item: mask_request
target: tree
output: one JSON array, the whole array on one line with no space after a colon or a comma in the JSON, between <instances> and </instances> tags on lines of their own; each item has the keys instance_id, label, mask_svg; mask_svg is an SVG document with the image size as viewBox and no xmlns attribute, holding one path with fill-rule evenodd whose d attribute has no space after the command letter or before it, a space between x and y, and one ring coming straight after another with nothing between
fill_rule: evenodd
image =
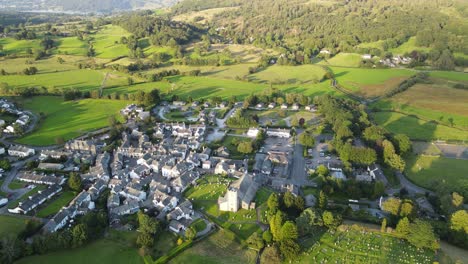
<instances>
[{"instance_id":1,"label":"tree","mask_svg":"<svg viewBox=\"0 0 468 264\"><path fill-rule=\"evenodd\" d=\"M268 208L271 214L276 214L277 211L279 207L279 198L277 193L272 193L269 197L267 201Z\"/></svg>"},{"instance_id":2,"label":"tree","mask_svg":"<svg viewBox=\"0 0 468 264\"><path fill-rule=\"evenodd\" d=\"M403 217L405 218L400 219L396 227L396 233L400 235L405 238L407 237L410 232L410 223L408 218L407 217Z\"/></svg>"},{"instance_id":3,"label":"tree","mask_svg":"<svg viewBox=\"0 0 468 264\"><path fill-rule=\"evenodd\" d=\"M396 147L397 147L399 155L404 155L408 153L411 149L412 148L412 144L408 136L404 134L398 134L393 137L393 142Z\"/></svg>"},{"instance_id":4,"label":"tree","mask_svg":"<svg viewBox=\"0 0 468 264\"><path fill-rule=\"evenodd\" d=\"M372 193L373 198L377 198L381 196L385 193L385 186L383 182L382 181L378 181L374 183L374 187L373 194Z\"/></svg>"},{"instance_id":5,"label":"tree","mask_svg":"<svg viewBox=\"0 0 468 264\"><path fill-rule=\"evenodd\" d=\"M237 150L241 153L245 154L249 154L253 152L253 148L252 143L251 141L246 141L239 143Z\"/></svg>"},{"instance_id":6,"label":"tree","mask_svg":"<svg viewBox=\"0 0 468 264\"><path fill-rule=\"evenodd\" d=\"M328 201L326 194L325 194L322 189L319 194L319 198L318 207L321 209L323 209L327 207Z\"/></svg>"},{"instance_id":7,"label":"tree","mask_svg":"<svg viewBox=\"0 0 468 264\"><path fill-rule=\"evenodd\" d=\"M414 207L411 200L404 200L402 204L401 203L400 212L400 216L403 217L407 217L411 216L414 212Z\"/></svg>"},{"instance_id":8,"label":"tree","mask_svg":"<svg viewBox=\"0 0 468 264\"><path fill-rule=\"evenodd\" d=\"M69 177L68 184L69 188L77 192L80 192L82 189L82 180L80 176L76 173L72 172Z\"/></svg>"},{"instance_id":9,"label":"tree","mask_svg":"<svg viewBox=\"0 0 468 264\"><path fill-rule=\"evenodd\" d=\"M325 227L332 229L336 227L336 222L334 217L332 213L328 211L324 211L322 215L322 219Z\"/></svg>"},{"instance_id":10,"label":"tree","mask_svg":"<svg viewBox=\"0 0 468 264\"><path fill-rule=\"evenodd\" d=\"M452 214L450 220L450 229L457 231L462 231L466 234L468 234L468 212L465 210L459 210Z\"/></svg>"},{"instance_id":11,"label":"tree","mask_svg":"<svg viewBox=\"0 0 468 264\"><path fill-rule=\"evenodd\" d=\"M273 239L276 241L280 241L281 239L281 230L284 219L284 216L282 212L281 211L277 211L275 215L271 217L269 224L270 224L270 229L273 236Z\"/></svg>"},{"instance_id":12,"label":"tree","mask_svg":"<svg viewBox=\"0 0 468 264\"><path fill-rule=\"evenodd\" d=\"M298 232L297 227L295 223L290 221L285 222L281 228L281 241L288 240L296 240L298 237Z\"/></svg>"},{"instance_id":13,"label":"tree","mask_svg":"<svg viewBox=\"0 0 468 264\"><path fill-rule=\"evenodd\" d=\"M315 138L311 134L307 132L303 132L300 136L299 134L299 140L300 144L301 144L306 147L313 147L315 144Z\"/></svg>"},{"instance_id":14,"label":"tree","mask_svg":"<svg viewBox=\"0 0 468 264\"><path fill-rule=\"evenodd\" d=\"M313 230L314 226L323 226L323 224L321 216L317 211L311 208L307 208L302 212L298 218L296 218L296 223L298 231L301 235L305 235L309 233Z\"/></svg>"},{"instance_id":15,"label":"tree","mask_svg":"<svg viewBox=\"0 0 468 264\"><path fill-rule=\"evenodd\" d=\"M398 216L399 214L401 204L401 200L397 198L392 197L383 202L382 207L383 210L390 213L395 216Z\"/></svg>"},{"instance_id":16,"label":"tree","mask_svg":"<svg viewBox=\"0 0 468 264\"><path fill-rule=\"evenodd\" d=\"M439 244L435 235L432 227L430 223L417 219L416 218L415 222L410 225L410 232L407 239L412 244L418 248L427 248L435 251L439 248Z\"/></svg>"},{"instance_id":17,"label":"tree","mask_svg":"<svg viewBox=\"0 0 468 264\"><path fill-rule=\"evenodd\" d=\"M7 159L1 159L0 162L0 168L6 171L7 171L11 169L11 164L9 160Z\"/></svg>"},{"instance_id":18,"label":"tree","mask_svg":"<svg viewBox=\"0 0 468 264\"><path fill-rule=\"evenodd\" d=\"M153 235L156 234L159 228L159 223L154 219L150 217L141 211L139 211L137 215L138 219L139 229L140 232L144 233L148 233Z\"/></svg>"},{"instance_id":19,"label":"tree","mask_svg":"<svg viewBox=\"0 0 468 264\"><path fill-rule=\"evenodd\" d=\"M247 244L248 244L255 248L260 250L261 249L264 247L264 242L261 236L256 232L255 232L246 240Z\"/></svg>"},{"instance_id":20,"label":"tree","mask_svg":"<svg viewBox=\"0 0 468 264\"><path fill-rule=\"evenodd\" d=\"M439 58L434 64L438 69L445 70L453 70L455 67L454 58L450 50L447 49L443 51Z\"/></svg>"},{"instance_id":21,"label":"tree","mask_svg":"<svg viewBox=\"0 0 468 264\"><path fill-rule=\"evenodd\" d=\"M265 230L267 231L263 232L262 237L264 241L268 244L270 244L272 242L273 238L272 234L270 230Z\"/></svg>"},{"instance_id":22,"label":"tree","mask_svg":"<svg viewBox=\"0 0 468 264\"><path fill-rule=\"evenodd\" d=\"M326 166L322 165L319 165L316 169L315 173L319 175L320 176L325 177L329 176L329 170Z\"/></svg>"},{"instance_id":23,"label":"tree","mask_svg":"<svg viewBox=\"0 0 468 264\"><path fill-rule=\"evenodd\" d=\"M72 230L72 243L73 247L79 247L85 244L88 239L88 231L87 227L83 224L79 224L75 226L74 226Z\"/></svg>"},{"instance_id":24,"label":"tree","mask_svg":"<svg viewBox=\"0 0 468 264\"><path fill-rule=\"evenodd\" d=\"M457 208L463 205L464 197L458 193L457 192L453 192L452 195L452 203L455 208Z\"/></svg>"},{"instance_id":25,"label":"tree","mask_svg":"<svg viewBox=\"0 0 468 264\"><path fill-rule=\"evenodd\" d=\"M142 248L151 248L154 244L154 239L152 235L148 233L139 233L136 241L137 245L141 247Z\"/></svg>"},{"instance_id":26,"label":"tree","mask_svg":"<svg viewBox=\"0 0 468 264\"><path fill-rule=\"evenodd\" d=\"M292 193L288 191L284 193L283 199L284 205L287 207L285 208L290 208L294 206L295 202L295 198L292 194Z\"/></svg>"},{"instance_id":27,"label":"tree","mask_svg":"<svg viewBox=\"0 0 468 264\"><path fill-rule=\"evenodd\" d=\"M300 251L300 246L293 240L285 240L280 242L280 251L283 256L285 259L290 261L295 259L298 255Z\"/></svg>"},{"instance_id":28,"label":"tree","mask_svg":"<svg viewBox=\"0 0 468 264\"><path fill-rule=\"evenodd\" d=\"M3 236L0 243L0 257L1 263L13 263L14 260L18 257L20 253L20 249L18 245L18 240L15 236L11 235L6 235L8 236Z\"/></svg>"},{"instance_id":29,"label":"tree","mask_svg":"<svg viewBox=\"0 0 468 264\"><path fill-rule=\"evenodd\" d=\"M381 231L382 233L386 232L387 220L388 219L384 218L381 224Z\"/></svg>"},{"instance_id":30,"label":"tree","mask_svg":"<svg viewBox=\"0 0 468 264\"><path fill-rule=\"evenodd\" d=\"M188 228L185 232L185 236L187 240L191 241L195 238L197 233L194 229L195 228L192 227Z\"/></svg>"},{"instance_id":31,"label":"tree","mask_svg":"<svg viewBox=\"0 0 468 264\"><path fill-rule=\"evenodd\" d=\"M276 246L272 246L270 247L266 247L261 255L261 259L260 263L276 264L280 264L281 263L280 252L279 252L277 247Z\"/></svg>"}]
</instances>

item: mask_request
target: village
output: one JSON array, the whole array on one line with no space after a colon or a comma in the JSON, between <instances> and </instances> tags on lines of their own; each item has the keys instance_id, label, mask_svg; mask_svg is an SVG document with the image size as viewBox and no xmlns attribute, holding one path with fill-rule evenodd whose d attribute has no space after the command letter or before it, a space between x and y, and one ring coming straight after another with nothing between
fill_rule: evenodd
<instances>
[{"instance_id":1,"label":"village","mask_svg":"<svg viewBox=\"0 0 468 264\"><path fill-rule=\"evenodd\" d=\"M206 208L194 205L197 201L186 196L188 189L198 188L199 181L207 177L215 177L214 184L226 183L216 198L216 212L242 212L242 217L253 218L252 213L263 207L258 196L263 193L288 192L297 197L303 197L306 207L313 207L317 202L317 185L312 176L320 166L326 168L332 178L345 181L351 178L356 181L365 183L382 182L391 194L392 189L388 187L388 182L378 163L345 176L341 160L330 151L328 141L332 139L331 135L323 134L315 135L313 146L304 146L298 142L298 134L305 133L303 129L267 127L275 120L263 120L265 125L235 132L225 127L226 120L241 110L242 103L229 104L223 101L210 110L210 104L195 102L189 105L185 102L162 103L151 112L132 104L121 111L127 122L116 147L111 152L106 144L107 133L69 141L62 147L41 149L13 144L2 151L13 164L20 164L3 176L4 180L2 190L9 191L5 186L12 183L23 184L27 197L17 198L15 190L11 190L17 200L8 201L12 196L2 198L6 206L0 212L6 214L20 214L32 217L44 216L41 211L65 193L70 173L78 174L82 182L83 189L69 202L52 215L41 218L44 223L42 230L51 233L73 226L75 218L97 209L104 196L110 226L119 229L133 229L126 219L141 210L161 221L165 221L170 231L182 235L195 221L206 221L207 233L214 225L206 214ZM360 200L346 199L329 203L339 203L356 211L363 210L372 217L380 219L387 214L381 210L381 203L389 197L381 197L374 201L366 199ZM320 120L316 106L312 104L306 106L271 103L259 103L249 108L257 114L274 109L281 111L304 112L315 121ZM191 117L199 105L205 106L198 117L178 122L170 121L152 123L148 121L153 113L161 117L172 111L189 112ZM223 142L227 138L235 138L246 141L255 140L261 144L256 151L243 155ZM422 199L420 208L433 214L433 210L428 202ZM224 116L216 115L222 109Z\"/></svg>"}]
</instances>

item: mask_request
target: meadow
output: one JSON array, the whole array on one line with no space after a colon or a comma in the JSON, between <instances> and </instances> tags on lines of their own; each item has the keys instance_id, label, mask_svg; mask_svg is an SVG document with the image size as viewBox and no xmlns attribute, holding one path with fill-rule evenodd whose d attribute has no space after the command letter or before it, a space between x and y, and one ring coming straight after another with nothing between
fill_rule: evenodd
<instances>
[{"instance_id":1,"label":"meadow","mask_svg":"<svg viewBox=\"0 0 468 264\"><path fill-rule=\"evenodd\" d=\"M329 59L320 61L318 64L329 66L351 67L359 67L362 60L362 56L360 54L352 53L340 53L336 55Z\"/></svg>"},{"instance_id":2,"label":"meadow","mask_svg":"<svg viewBox=\"0 0 468 264\"><path fill-rule=\"evenodd\" d=\"M408 178L413 182L423 187L430 189L435 190L440 186L446 186L452 189L456 189L466 184L468 180L468 164L467 160L456 159L433 156L418 156L414 155L407 159L407 163L405 173Z\"/></svg>"},{"instance_id":3,"label":"meadow","mask_svg":"<svg viewBox=\"0 0 468 264\"><path fill-rule=\"evenodd\" d=\"M302 84L311 82L314 83L319 83L324 77L326 73L324 69L318 66L314 65L288 66L284 66L274 65L260 71L256 73L252 74L248 77L250 81L259 83L288 84L294 84L298 83Z\"/></svg>"},{"instance_id":4,"label":"meadow","mask_svg":"<svg viewBox=\"0 0 468 264\"><path fill-rule=\"evenodd\" d=\"M92 39L93 46L96 53L96 57L108 59L116 58L122 56L128 56L128 49L125 44L119 44L122 36L129 37L131 34L122 28L118 26L112 25L106 25L98 31L93 35L91 35Z\"/></svg>"},{"instance_id":5,"label":"meadow","mask_svg":"<svg viewBox=\"0 0 468 264\"><path fill-rule=\"evenodd\" d=\"M468 90L456 89L451 87L446 84L417 84L407 90L392 97L375 103L372 107L383 111L395 111L411 115L417 116L423 119L429 120L433 120L448 126L453 126L468 129Z\"/></svg>"},{"instance_id":6,"label":"meadow","mask_svg":"<svg viewBox=\"0 0 468 264\"><path fill-rule=\"evenodd\" d=\"M390 132L397 134L402 133L414 140L432 141L433 140L449 140L464 141L468 140L468 131L458 129L435 123L436 122L420 120L416 117L394 112L378 112L370 114L377 124L382 126Z\"/></svg>"},{"instance_id":7,"label":"meadow","mask_svg":"<svg viewBox=\"0 0 468 264\"><path fill-rule=\"evenodd\" d=\"M86 56L88 51L88 46L89 46L84 40L80 40L76 37L66 37L64 38L60 38L55 41L59 42L57 44L57 48L55 51L56 54L63 54L77 56Z\"/></svg>"},{"instance_id":8,"label":"meadow","mask_svg":"<svg viewBox=\"0 0 468 264\"><path fill-rule=\"evenodd\" d=\"M3 47L3 52L8 55L9 54L13 54L26 55L28 49L32 49L32 50L41 48L40 47L40 41L39 39L29 40L18 40L11 38L0 38L0 43Z\"/></svg>"},{"instance_id":9,"label":"meadow","mask_svg":"<svg viewBox=\"0 0 468 264\"><path fill-rule=\"evenodd\" d=\"M53 264L57 263L78 264L84 263L91 264L126 264L130 263L134 264L143 263L143 259L138 254L137 250L134 246L134 242L136 238L136 233L113 231L111 231L107 237L91 243L83 247L67 250L60 251L38 256L34 256L23 258L16 262L18 264Z\"/></svg>"},{"instance_id":10,"label":"meadow","mask_svg":"<svg viewBox=\"0 0 468 264\"><path fill-rule=\"evenodd\" d=\"M297 263L380 263L433 263L434 257L434 253L426 250L420 250L403 240L389 234L365 230L360 227L354 226L340 226L339 231L333 232L319 233L314 237L310 237L301 240L301 244L306 248L304 253L301 254Z\"/></svg>"},{"instance_id":11,"label":"meadow","mask_svg":"<svg viewBox=\"0 0 468 264\"><path fill-rule=\"evenodd\" d=\"M414 75L414 72L404 69L374 69L354 68L334 67L330 67L333 72L338 83L346 89L357 95L365 97L378 97L395 88L403 81L413 75Z\"/></svg>"},{"instance_id":12,"label":"meadow","mask_svg":"<svg viewBox=\"0 0 468 264\"><path fill-rule=\"evenodd\" d=\"M119 111L129 103L125 101L100 99L86 99L78 101L63 101L62 97L43 96L30 99L24 99L21 103L23 108L30 110L38 114L43 113L44 117L40 122L38 128L34 132L16 140L20 143L34 145L51 145L55 143L57 138L68 140L81 135L86 132L98 129L107 126L109 116L116 115L120 118Z\"/></svg>"}]
</instances>

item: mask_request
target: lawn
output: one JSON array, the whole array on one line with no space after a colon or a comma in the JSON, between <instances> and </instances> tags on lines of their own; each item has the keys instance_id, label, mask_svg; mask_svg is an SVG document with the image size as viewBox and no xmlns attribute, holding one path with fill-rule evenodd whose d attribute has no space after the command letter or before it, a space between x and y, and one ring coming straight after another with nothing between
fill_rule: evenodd
<instances>
[{"instance_id":1,"label":"lawn","mask_svg":"<svg viewBox=\"0 0 468 264\"><path fill-rule=\"evenodd\" d=\"M423 119L432 120L446 125L464 128L468 128L468 90L458 89L453 88L447 84L417 84L407 90L392 97L375 103L372 107L380 110L401 112L410 115L414 115Z\"/></svg>"},{"instance_id":2,"label":"lawn","mask_svg":"<svg viewBox=\"0 0 468 264\"><path fill-rule=\"evenodd\" d=\"M255 203L259 205L266 203L268 199L270 196L274 191L270 189L265 187L262 187L257 191L255 199Z\"/></svg>"},{"instance_id":3,"label":"lawn","mask_svg":"<svg viewBox=\"0 0 468 264\"><path fill-rule=\"evenodd\" d=\"M26 220L21 218L13 217L15 216L0 215L0 237L3 237L7 235L14 235L19 233L25 228L26 224Z\"/></svg>"},{"instance_id":4,"label":"lawn","mask_svg":"<svg viewBox=\"0 0 468 264\"><path fill-rule=\"evenodd\" d=\"M314 65L288 66L283 66L275 65L267 68L251 75L249 75L249 79L254 82L263 83L286 84L300 84L312 82L313 83L319 83L323 79L326 72L322 67Z\"/></svg>"},{"instance_id":5,"label":"lawn","mask_svg":"<svg viewBox=\"0 0 468 264\"><path fill-rule=\"evenodd\" d=\"M11 181L8 187L13 190L15 190L25 188L28 184L29 183L22 182L18 180L15 180Z\"/></svg>"},{"instance_id":6,"label":"lawn","mask_svg":"<svg viewBox=\"0 0 468 264\"><path fill-rule=\"evenodd\" d=\"M298 263L392 263L431 263L434 259L434 253L427 250L420 250L405 241L387 234L371 231L361 231L361 228L349 227L348 232L343 229L334 233L328 232L321 234L317 238L313 238L311 242L303 239L302 244L306 251L300 255L298 259ZM314 242L319 239L319 243Z\"/></svg>"},{"instance_id":7,"label":"lawn","mask_svg":"<svg viewBox=\"0 0 468 264\"><path fill-rule=\"evenodd\" d=\"M374 69L354 68L334 67L332 66L331 68L339 84L348 90L361 96L368 97L375 97L380 96L397 87L400 83L414 74L412 71L404 69Z\"/></svg>"},{"instance_id":8,"label":"lawn","mask_svg":"<svg viewBox=\"0 0 468 264\"><path fill-rule=\"evenodd\" d=\"M165 230L158 233L156 238L155 243L152 249L152 254L155 258L156 259L166 254L172 249L177 246L177 240L178 236L172 232L167 230Z\"/></svg>"},{"instance_id":9,"label":"lawn","mask_svg":"<svg viewBox=\"0 0 468 264\"><path fill-rule=\"evenodd\" d=\"M55 215L61 208L69 204L71 200L75 197L75 193L71 191L66 191L62 193L56 199L51 202L47 204L47 206L40 210L36 215L37 217L44 218Z\"/></svg>"},{"instance_id":10,"label":"lawn","mask_svg":"<svg viewBox=\"0 0 468 264\"><path fill-rule=\"evenodd\" d=\"M202 231L206 229L207 226L205 221L202 219L198 219L190 225L192 226L190 227L194 228L194 229L197 233Z\"/></svg>"},{"instance_id":11,"label":"lawn","mask_svg":"<svg viewBox=\"0 0 468 264\"><path fill-rule=\"evenodd\" d=\"M441 157L421 156L412 155L409 159L408 158L405 172L408 178L415 183L426 188L435 190L442 185L447 186L451 189L456 189L464 184L465 186L468 181L468 162L465 160L454 159Z\"/></svg>"},{"instance_id":12,"label":"lawn","mask_svg":"<svg viewBox=\"0 0 468 264\"><path fill-rule=\"evenodd\" d=\"M353 67L359 67L362 60L362 58L360 54L352 53L340 53L335 56L331 58L326 60L323 60L318 64L330 66Z\"/></svg>"},{"instance_id":13,"label":"lawn","mask_svg":"<svg viewBox=\"0 0 468 264\"><path fill-rule=\"evenodd\" d=\"M240 264L255 263L256 257L256 251L243 248L230 233L221 230L219 231L188 249L183 252L170 261L170 263L177 264L183 264L187 263L196 264Z\"/></svg>"},{"instance_id":14,"label":"lawn","mask_svg":"<svg viewBox=\"0 0 468 264\"><path fill-rule=\"evenodd\" d=\"M458 129L438 124L434 122L421 120L415 117L394 112L378 112L371 114L376 123L382 126L389 131L396 134L405 134L414 140L432 141L433 140L454 140L461 141L468 140L468 131Z\"/></svg>"},{"instance_id":15,"label":"lawn","mask_svg":"<svg viewBox=\"0 0 468 264\"><path fill-rule=\"evenodd\" d=\"M78 264L84 263L91 264L124 264L133 263L131 264L143 263L143 259L138 254L137 249L134 248L134 242L136 238L136 233L112 231L108 237L98 240L88 245L79 248L55 252L44 255L27 257L16 262L18 264L53 264L57 263Z\"/></svg>"},{"instance_id":16,"label":"lawn","mask_svg":"<svg viewBox=\"0 0 468 264\"><path fill-rule=\"evenodd\" d=\"M36 130L22 138L18 139L19 143L35 145L50 145L54 144L57 138L62 138L66 140L82 135L86 132L108 126L108 116L119 114L117 113L129 103L125 101L98 99L86 99L78 101L64 101L61 97L41 96L30 99L25 99L22 103L24 109L30 110L36 113L42 113L46 116L40 123Z\"/></svg>"}]
</instances>

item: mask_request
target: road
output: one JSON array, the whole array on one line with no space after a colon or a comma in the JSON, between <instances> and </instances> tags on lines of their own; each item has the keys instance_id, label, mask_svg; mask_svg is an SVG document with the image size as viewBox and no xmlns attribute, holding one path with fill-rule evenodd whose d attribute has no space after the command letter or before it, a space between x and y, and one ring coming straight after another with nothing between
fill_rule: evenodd
<instances>
[{"instance_id":1,"label":"road","mask_svg":"<svg viewBox=\"0 0 468 264\"><path fill-rule=\"evenodd\" d=\"M237 109L241 107L237 104L227 113L223 119L216 119L216 124L218 128L224 128L226 127L226 123L225 125L227 119L232 116Z\"/></svg>"},{"instance_id":2,"label":"road","mask_svg":"<svg viewBox=\"0 0 468 264\"><path fill-rule=\"evenodd\" d=\"M400 182L400 185L405 188L408 192L410 194L423 194L428 193L432 195L434 194L434 192L418 186L414 184L407 179L404 174L400 172L396 172L395 174L398 178Z\"/></svg>"},{"instance_id":3,"label":"road","mask_svg":"<svg viewBox=\"0 0 468 264\"><path fill-rule=\"evenodd\" d=\"M293 155L293 159L291 173L291 183L295 185L300 186L308 185L309 183L306 172L305 159L303 156L303 146L297 142L297 138L296 141L294 145Z\"/></svg>"}]
</instances>

